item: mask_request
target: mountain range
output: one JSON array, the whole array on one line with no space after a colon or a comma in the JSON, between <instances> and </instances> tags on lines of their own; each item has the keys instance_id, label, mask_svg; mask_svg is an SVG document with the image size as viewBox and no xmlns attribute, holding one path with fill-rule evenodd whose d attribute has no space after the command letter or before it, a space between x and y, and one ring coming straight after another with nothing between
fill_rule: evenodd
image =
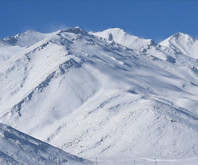
<instances>
[{"instance_id":1,"label":"mountain range","mask_svg":"<svg viewBox=\"0 0 198 165\"><path fill-rule=\"evenodd\" d=\"M62 150L81 157L92 160L96 158L103 160L122 160L137 158L177 159L188 158L195 158L198 154L198 41L187 34L179 33L173 35L159 43L155 43L152 39L145 39L126 33L123 29L113 28L98 32L88 32L78 27L60 30L50 33L42 33L34 31L28 31L11 37L7 37L0 40L0 122L8 125L27 134L52 145ZM7 130L14 128L2 125Z\"/></svg>"}]
</instances>

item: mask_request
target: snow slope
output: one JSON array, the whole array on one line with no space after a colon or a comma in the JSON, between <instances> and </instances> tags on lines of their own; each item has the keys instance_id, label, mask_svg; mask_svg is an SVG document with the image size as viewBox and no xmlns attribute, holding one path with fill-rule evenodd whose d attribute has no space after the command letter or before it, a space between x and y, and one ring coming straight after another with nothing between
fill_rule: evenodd
<instances>
[{"instance_id":1,"label":"snow slope","mask_svg":"<svg viewBox=\"0 0 198 165\"><path fill-rule=\"evenodd\" d=\"M17 54L23 50L24 49L18 46L13 46L1 40L0 41L0 63L5 61L11 57L15 56Z\"/></svg>"},{"instance_id":2,"label":"snow slope","mask_svg":"<svg viewBox=\"0 0 198 165\"><path fill-rule=\"evenodd\" d=\"M86 160L73 155L67 153L61 150L41 141L40 141L14 129L11 127L0 123L0 164L3 165L11 164L14 165L20 164L21 165L25 164L34 165L49 164L53 165L61 164L59 165L66 164L77 164L92 164L92 162Z\"/></svg>"},{"instance_id":3,"label":"snow slope","mask_svg":"<svg viewBox=\"0 0 198 165\"><path fill-rule=\"evenodd\" d=\"M78 27L62 30L52 33L31 45L17 45L24 50L0 63L0 121L20 130L30 135L71 153L91 159L95 158L112 160L118 158L127 159L131 157L143 157L165 159L176 159L197 157L198 151L198 62L188 51L178 51L170 46L162 43L155 45L152 40L146 40L127 34L119 29L109 29L103 32L95 33L89 33Z\"/></svg>"}]
</instances>

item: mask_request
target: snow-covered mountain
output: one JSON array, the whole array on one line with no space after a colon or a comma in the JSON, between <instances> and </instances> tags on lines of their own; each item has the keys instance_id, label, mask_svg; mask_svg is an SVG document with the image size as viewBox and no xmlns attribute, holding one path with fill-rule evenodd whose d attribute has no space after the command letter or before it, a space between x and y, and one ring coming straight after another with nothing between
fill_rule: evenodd
<instances>
[{"instance_id":1,"label":"snow-covered mountain","mask_svg":"<svg viewBox=\"0 0 198 165\"><path fill-rule=\"evenodd\" d=\"M91 162L73 155L67 153L63 151L48 144L31 137L9 126L0 123L0 164L2 165L6 165L10 164L15 165L21 164L19 165L39 165L44 164L59 165L57 164L63 165L63 164L67 165L74 164L78 165L87 164L94 164Z\"/></svg>"},{"instance_id":2,"label":"snow-covered mountain","mask_svg":"<svg viewBox=\"0 0 198 165\"><path fill-rule=\"evenodd\" d=\"M169 47L171 48L176 52L184 54L193 58L198 59L198 41L193 38L187 34L181 33L177 33L161 42L160 45L167 47Z\"/></svg>"},{"instance_id":3,"label":"snow-covered mountain","mask_svg":"<svg viewBox=\"0 0 198 165\"><path fill-rule=\"evenodd\" d=\"M184 38L180 37L176 45L172 38L177 34L157 45L151 40L143 39L126 33L120 29L109 29L103 32L89 33L77 27L46 34L35 32L20 34L27 37L18 39L19 35L12 37L18 41L12 42L7 38L0 41L7 45L0 47L0 53L7 50L6 58L0 61L0 121L7 124L28 134L62 149L67 152L91 159L98 157L102 159L141 157L173 158L194 157L198 155L198 65L196 53L192 54L191 47L196 47L197 41L189 38L189 42ZM18 44L19 41L28 45ZM186 35L179 32L181 36ZM11 49L6 49L8 45Z\"/></svg>"},{"instance_id":4,"label":"snow-covered mountain","mask_svg":"<svg viewBox=\"0 0 198 165\"><path fill-rule=\"evenodd\" d=\"M145 39L132 35L129 34L122 30L123 29L117 28L112 28L105 30L101 32L92 32L90 33L99 37L105 38L107 40L111 42L115 42L132 49L143 50L148 48L153 45L155 45L154 41L150 39Z\"/></svg>"},{"instance_id":5,"label":"snow-covered mountain","mask_svg":"<svg viewBox=\"0 0 198 165\"><path fill-rule=\"evenodd\" d=\"M31 30L23 33L20 33L15 36L8 37L1 39L5 42L12 45L17 46L24 47L28 47L42 40L51 35L51 34L36 32L36 31Z\"/></svg>"}]
</instances>

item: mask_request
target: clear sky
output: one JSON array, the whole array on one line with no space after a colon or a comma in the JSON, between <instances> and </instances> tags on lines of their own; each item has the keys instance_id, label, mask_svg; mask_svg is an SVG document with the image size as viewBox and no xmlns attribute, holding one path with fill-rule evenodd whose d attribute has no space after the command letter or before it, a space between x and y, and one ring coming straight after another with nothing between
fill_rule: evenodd
<instances>
[{"instance_id":1,"label":"clear sky","mask_svg":"<svg viewBox=\"0 0 198 165\"><path fill-rule=\"evenodd\" d=\"M182 32L187 33L196 38L198 38L198 0L125 0L0 0L0 38L16 34L30 29L42 32L49 32L68 27L72 27L79 26L88 31L100 31L108 28L119 27L132 34L146 38L151 38L158 42L159 41L177 32Z\"/></svg>"}]
</instances>

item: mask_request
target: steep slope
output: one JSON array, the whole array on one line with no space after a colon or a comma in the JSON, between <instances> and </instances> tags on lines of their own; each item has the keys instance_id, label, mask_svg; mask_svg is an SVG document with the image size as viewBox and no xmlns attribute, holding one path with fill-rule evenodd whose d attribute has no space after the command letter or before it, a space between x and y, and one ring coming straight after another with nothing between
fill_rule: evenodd
<instances>
[{"instance_id":1,"label":"steep slope","mask_svg":"<svg viewBox=\"0 0 198 165\"><path fill-rule=\"evenodd\" d=\"M0 164L3 165L11 164L13 165L18 164L23 165L27 164L31 165L36 164L34 165L49 164L53 165L62 164L68 165L71 164L92 164L91 162L73 155L67 153L61 150L41 141L40 141L14 129L9 126L0 123Z\"/></svg>"},{"instance_id":2,"label":"steep slope","mask_svg":"<svg viewBox=\"0 0 198 165\"><path fill-rule=\"evenodd\" d=\"M104 38L111 42L113 42L113 41L117 43L125 46L132 49L142 50L146 49L151 46L156 44L150 39L145 39L132 35L129 34L125 32L121 29L117 28L111 28L106 30L105 30L101 32L93 32L90 34L96 35L96 36Z\"/></svg>"},{"instance_id":3,"label":"steep slope","mask_svg":"<svg viewBox=\"0 0 198 165\"><path fill-rule=\"evenodd\" d=\"M132 40L131 44L127 45L128 42L112 42L93 33L91 34L77 27L58 31L50 34L45 38L28 47L25 47L23 51L5 61L0 64L0 121L8 124L33 136L71 153L93 159L96 157L114 159L119 156L120 158L139 157L157 157L166 158L177 157L179 158L196 156L198 152L198 82L198 65L197 60L193 58L175 50L168 46L150 44L151 40L139 39L135 40L127 34L127 39ZM122 41L123 32L119 32L117 38ZM114 39L119 30L115 29Z\"/></svg>"}]
</instances>

